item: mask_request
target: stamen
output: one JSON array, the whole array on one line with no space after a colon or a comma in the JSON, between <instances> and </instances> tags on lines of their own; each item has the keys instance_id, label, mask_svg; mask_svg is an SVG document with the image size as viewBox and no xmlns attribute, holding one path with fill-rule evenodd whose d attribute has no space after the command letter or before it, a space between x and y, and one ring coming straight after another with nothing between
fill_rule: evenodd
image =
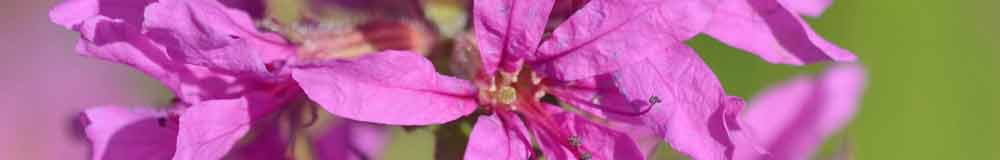
<instances>
[{"instance_id":1,"label":"stamen","mask_svg":"<svg viewBox=\"0 0 1000 160\"><path fill-rule=\"evenodd\" d=\"M517 98L517 94L516 90L512 87L508 86L504 86L500 88L500 89L497 93L497 101L503 104L511 104L515 102Z\"/></svg>"},{"instance_id":2,"label":"stamen","mask_svg":"<svg viewBox=\"0 0 1000 160\"><path fill-rule=\"evenodd\" d=\"M648 101L649 101L650 106L663 102L662 101L658 96L651 96Z\"/></svg>"},{"instance_id":3,"label":"stamen","mask_svg":"<svg viewBox=\"0 0 1000 160\"><path fill-rule=\"evenodd\" d=\"M532 84L537 85L539 85L542 81L543 80L541 76L537 75L537 73L535 72L531 72L531 76Z\"/></svg>"},{"instance_id":4,"label":"stamen","mask_svg":"<svg viewBox=\"0 0 1000 160\"><path fill-rule=\"evenodd\" d=\"M600 105L601 103L600 98L602 97L598 95L594 95L596 96L592 97L591 102L592 103L596 105Z\"/></svg>"},{"instance_id":5,"label":"stamen","mask_svg":"<svg viewBox=\"0 0 1000 160\"><path fill-rule=\"evenodd\" d=\"M535 92L534 95L535 99L539 99L543 98L546 94L547 93L543 90L539 90Z\"/></svg>"},{"instance_id":6,"label":"stamen","mask_svg":"<svg viewBox=\"0 0 1000 160\"><path fill-rule=\"evenodd\" d=\"M582 145L582 141L580 137L574 135L569 138L569 142L571 146L576 147L580 147Z\"/></svg>"}]
</instances>

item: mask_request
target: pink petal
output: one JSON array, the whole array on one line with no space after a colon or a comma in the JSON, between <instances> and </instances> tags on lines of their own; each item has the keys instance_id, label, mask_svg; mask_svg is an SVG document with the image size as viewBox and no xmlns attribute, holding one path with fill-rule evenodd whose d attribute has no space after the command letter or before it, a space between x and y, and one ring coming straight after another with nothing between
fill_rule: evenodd
<instances>
[{"instance_id":1,"label":"pink petal","mask_svg":"<svg viewBox=\"0 0 1000 160\"><path fill-rule=\"evenodd\" d=\"M717 0L677 1L625 0L612 0L610 1L591 1L564 22L553 32L552 37L541 45L538 52L526 58L535 68L538 72L556 79L565 81L576 80L611 72L644 59L648 56L661 51L657 46L672 45L693 37L708 20Z\"/></svg>"},{"instance_id":2,"label":"pink petal","mask_svg":"<svg viewBox=\"0 0 1000 160\"><path fill-rule=\"evenodd\" d=\"M485 160L528 159L531 155L531 143L527 138L527 132L519 118L513 117L505 118L498 114L480 116L477 121L470 134L468 146L467 146L464 159Z\"/></svg>"},{"instance_id":3,"label":"pink petal","mask_svg":"<svg viewBox=\"0 0 1000 160\"><path fill-rule=\"evenodd\" d=\"M165 116L165 114L142 108L130 108L111 106L88 109L83 115L83 119L87 136L93 145L92 148L93 152L92 159L107 159L112 160L123 159L167 159L173 156L177 134L177 130L160 125L158 118Z\"/></svg>"},{"instance_id":4,"label":"pink petal","mask_svg":"<svg viewBox=\"0 0 1000 160\"><path fill-rule=\"evenodd\" d=\"M590 152L592 159L645 159L645 155L639 150L638 145L632 138L625 134L594 123L587 119L579 116L571 112L563 112L553 114L555 120L560 124L562 129L579 138L583 148ZM571 155L569 159L580 159L575 155ZM555 106L548 106L554 108Z\"/></svg>"},{"instance_id":5,"label":"pink petal","mask_svg":"<svg viewBox=\"0 0 1000 160\"><path fill-rule=\"evenodd\" d=\"M250 114L248 108L246 99L241 98L239 99L205 101L199 104L195 104L186 110L180 117L179 131L176 154L173 159L180 160L219 159L229 152L233 145L249 131L250 125Z\"/></svg>"},{"instance_id":6,"label":"pink petal","mask_svg":"<svg viewBox=\"0 0 1000 160\"><path fill-rule=\"evenodd\" d=\"M554 4L554 0L480 0L474 2L474 27L482 61L484 74L492 75L496 71L498 66L505 68L505 71L511 72L519 67L516 62L523 58L525 55L535 51L542 37L545 27L548 22L548 16Z\"/></svg>"},{"instance_id":7,"label":"pink petal","mask_svg":"<svg viewBox=\"0 0 1000 160\"><path fill-rule=\"evenodd\" d=\"M322 160L354 160L381 159L385 145L387 145L391 135L387 127L379 125L353 121L344 119L338 122L320 138L314 140L314 148L316 155L315 159Z\"/></svg>"},{"instance_id":8,"label":"pink petal","mask_svg":"<svg viewBox=\"0 0 1000 160\"><path fill-rule=\"evenodd\" d=\"M163 0L148 7L145 13L146 20L142 26L149 31L147 35L160 44L166 47L168 55L172 58L184 63L199 65L235 73L266 74L268 71L264 65L265 60L262 55L266 53L292 55L293 51L284 49L291 46L285 44L275 35L265 34L257 32L254 24L246 13L235 9L228 8L217 1L185 1Z\"/></svg>"},{"instance_id":9,"label":"pink petal","mask_svg":"<svg viewBox=\"0 0 1000 160\"><path fill-rule=\"evenodd\" d=\"M812 17L818 17L832 4L833 0L780 0L780 4L785 4L789 9L799 14Z\"/></svg>"},{"instance_id":10,"label":"pink petal","mask_svg":"<svg viewBox=\"0 0 1000 160\"><path fill-rule=\"evenodd\" d=\"M150 3L135 1L124 1L102 0L100 1L70 1L58 7L51 12L53 17L63 17L59 15L84 14L82 13L66 13L68 11L92 9L97 10L91 6L80 4L99 4L99 14L88 17L82 21L68 20L66 25L72 25L72 29L81 33L81 39L77 46L77 51L86 56L125 64L135 68L159 80L183 100L188 103L195 103L205 99L225 99L238 97L249 92L267 90L274 86L268 82L273 77L261 77L257 75L241 75L233 74L229 71L186 63L172 56L171 52L177 52L176 41L163 41L161 35L143 33L142 21L149 20L143 17L143 12ZM228 58L214 59L229 63ZM57 19L53 18L54 21L62 21ZM160 6L165 4L156 4Z\"/></svg>"},{"instance_id":11,"label":"pink petal","mask_svg":"<svg viewBox=\"0 0 1000 160\"><path fill-rule=\"evenodd\" d=\"M475 96L477 91L470 82L438 74L429 60L415 53L399 51L388 51L380 53L370 54L355 60L333 60L318 64L304 65L294 69L292 75L310 98L320 104L328 111L339 116L360 121L398 125L417 125L438 124L450 121L471 113L477 107Z\"/></svg>"},{"instance_id":12,"label":"pink petal","mask_svg":"<svg viewBox=\"0 0 1000 160\"><path fill-rule=\"evenodd\" d=\"M574 95L557 95L583 108L593 108L601 112L610 119L622 124L630 124L634 127L648 127L658 135L666 139L673 149L697 159L723 159L728 156L731 147L725 113L729 107L726 103L727 98L721 85L711 70L692 49L683 44L677 44L673 48L663 49L655 55L608 75L595 77L589 86L580 87L582 92ZM660 103L650 106L650 99L655 96Z\"/></svg>"},{"instance_id":13,"label":"pink petal","mask_svg":"<svg viewBox=\"0 0 1000 160\"><path fill-rule=\"evenodd\" d=\"M827 41L815 33L810 26L806 23L796 14L790 11L774 0L731 0L723 4L716 13L715 17L705 32L709 35L731 46L742 49L757 55L767 61L773 63L798 65L814 63L824 61L839 61L850 62L856 60L856 55Z\"/></svg>"},{"instance_id":14,"label":"pink petal","mask_svg":"<svg viewBox=\"0 0 1000 160\"><path fill-rule=\"evenodd\" d=\"M770 88L763 92L752 101L750 110L746 113L744 118L747 128L755 138L755 142L763 145L768 153L766 159L807 159L824 142L823 140L847 124L853 116L864 87L865 75L859 65L840 65L833 68L821 76L807 77L803 76L777 86ZM745 159L762 158L758 153L744 147L737 151L739 158Z\"/></svg>"}]
</instances>

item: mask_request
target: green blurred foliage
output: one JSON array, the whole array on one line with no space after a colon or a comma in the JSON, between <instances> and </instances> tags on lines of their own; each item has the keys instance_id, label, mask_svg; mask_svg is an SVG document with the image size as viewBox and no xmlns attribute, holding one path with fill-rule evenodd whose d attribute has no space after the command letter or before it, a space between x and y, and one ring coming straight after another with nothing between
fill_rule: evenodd
<instances>
[{"instance_id":1,"label":"green blurred foliage","mask_svg":"<svg viewBox=\"0 0 1000 160\"><path fill-rule=\"evenodd\" d=\"M1000 159L998 119L994 114L1000 113L995 107L999 106L1000 75L998 71L997 40L997 12L990 10L999 3L969 0L936 1L888 0L876 1L854 0L837 0L831 8L821 17L809 20L813 27L828 39L856 53L869 71L869 82L860 111L847 129L836 137L828 140L831 145L847 137L856 159ZM801 68L767 64L750 55L724 46L708 38L701 37L691 42L715 71L729 92L734 95L750 97L758 91L796 74L815 72L823 66L813 66ZM827 145L827 152L837 146Z\"/></svg>"}]
</instances>

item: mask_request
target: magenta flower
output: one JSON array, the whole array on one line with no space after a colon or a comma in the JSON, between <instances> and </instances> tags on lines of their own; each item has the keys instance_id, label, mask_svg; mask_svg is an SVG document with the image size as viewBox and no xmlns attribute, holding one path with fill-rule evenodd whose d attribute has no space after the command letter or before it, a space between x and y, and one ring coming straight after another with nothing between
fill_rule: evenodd
<instances>
[{"instance_id":1,"label":"magenta flower","mask_svg":"<svg viewBox=\"0 0 1000 160\"><path fill-rule=\"evenodd\" d=\"M109 126L113 128L88 133L96 148L94 158L118 158L133 159L144 154L133 153L115 154L133 149L153 150L175 159L216 159L224 157L239 139L249 132L252 124L261 121L285 106L304 104L302 96L317 97L304 91L292 77L293 71L302 66L334 56L317 54L337 54L321 47L305 46L288 42L279 34L258 31L253 18L259 18L263 11L259 4L249 0L241 3L210 1L179 1L171 0L149 1L93 0L70 0L51 10L50 17L55 23L82 34L76 49L83 55L130 65L157 79L174 92L178 99L171 110L154 115L143 113L124 113L111 109L115 114L102 114L104 109L89 111L86 119L98 126ZM161 127L177 124L173 129L159 129L176 135L165 134L156 138L176 140L175 144L167 147L141 146L141 139L125 136L122 143L111 143L119 140L116 134L143 134L144 130L118 130L118 128L146 119L156 119ZM322 106L334 114L343 115L342 108L351 106ZM306 38L302 43L329 42L328 39L319 40ZM126 148L119 152L113 148ZM141 122L141 127L151 127ZM330 158L339 155L323 155ZM319 50L327 52L313 52Z\"/></svg>"},{"instance_id":2,"label":"magenta flower","mask_svg":"<svg viewBox=\"0 0 1000 160\"><path fill-rule=\"evenodd\" d=\"M427 60L410 54L401 54L365 57L357 61L339 61L322 64L313 69L296 70L293 74L310 95L326 95L316 101L326 106L350 105L365 107L347 108L339 112L355 114L349 118L386 122L422 123L449 120L469 113L478 105L489 112L479 117L471 134L465 159L525 159L538 156L532 149L532 138L536 140L545 156L554 159L645 159L643 152L633 139L647 138L620 132L611 128L637 128L657 139L666 138L676 149L700 159L721 159L731 154L733 148L727 125L735 125L735 114L715 76L693 51L681 42L699 33L698 24L707 24L710 17L696 11L711 7L714 1L592 1L583 6L552 32L551 37L543 42L542 37L554 1L536 1L528 2L483 0L474 2L476 46L461 49L469 52L457 55L458 63L475 68L469 73L473 83L438 75ZM543 102L542 97L551 95L575 107L569 110ZM387 68L369 66L400 66ZM682 19L679 15L692 15ZM317 88L338 88L333 90Z\"/></svg>"},{"instance_id":3,"label":"magenta flower","mask_svg":"<svg viewBox=\"0 0 1000 160\"><path fill-rule=\"evenodd\" d=\"M823 140L847 124L853 116L864 88L865 76L861 68L856 65L838 65L819 76L801 76L790 81L766 90L751 101L749 111L743 115L744 131L750 132L754 139L745 139L733 140L742 146L737 149L736 159L808 159L817 148L823 144Z\"/></svg>"},{"instance_id":4,"label":"magenta flower","mask_svg":"<svg viewBox=\"0 0 1000 160\"><path fill-rule=\"evenodd\" d=\"M704 30L705 33L731 46L748 51L772 63L800 65L824 61L833 61L852 62L858 59L852 53L829 42L818 35L799 15L818 16L831 4L831 0L806 0L802 1L780 0L729 0L722 3L715 12L714 17Z\"/></svg>"}]
</instances>

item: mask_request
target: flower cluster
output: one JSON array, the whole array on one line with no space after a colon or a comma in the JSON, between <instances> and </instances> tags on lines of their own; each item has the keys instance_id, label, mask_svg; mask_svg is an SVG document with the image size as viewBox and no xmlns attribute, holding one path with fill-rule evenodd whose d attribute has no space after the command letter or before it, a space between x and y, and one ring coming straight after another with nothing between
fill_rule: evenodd
<instances>
[{"instance_id":1,"label":"flower cluster","mask_svg":"<svg viewBox=\"0 0 1000 160\"><path fill-rule=\"evenodd\" d=\"M276 3L262 0L66 0L49 13L53 22L81 34L76 50L85 56L129 65L158 80L176 96L174 102L158 107L102 106L85 111L80 119L93 146L93 159L292 159L303 156L319 159L379 159L391 126L415 127L471 124L466 147L460 153L467 159L647 159L659 143L666 142L672 149L696 159L806 159L819 144L851 118L864 83L862 68L852 64L837 64L821 76L804 76L767 91L750 101L751 108L743 114L744 99L726 94L715 74L684 41L704 34L777 64L803 65L821 62L854 62L857 57L818 36L799 15L818 16L831 1L735 0L480 0L471 1L405 0L309 0L298 17L281 19L274 15ZM442 5L471 9L467 28L464 20L443 20L433 11ZM307 140L307 156L294 151L297 140ZM331 114L316 115L318 107Z\"/></svg>"}]
</instances>

